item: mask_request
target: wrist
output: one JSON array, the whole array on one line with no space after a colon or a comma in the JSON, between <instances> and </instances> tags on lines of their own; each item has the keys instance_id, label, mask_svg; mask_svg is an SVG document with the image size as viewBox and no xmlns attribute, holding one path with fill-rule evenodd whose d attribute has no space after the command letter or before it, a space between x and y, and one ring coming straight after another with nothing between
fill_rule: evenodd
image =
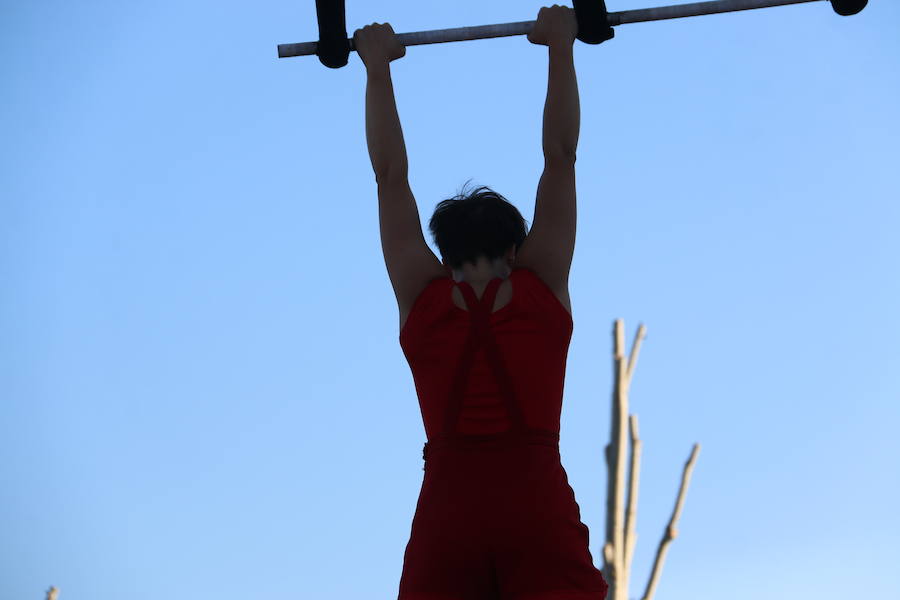
<instances>
[{"instance_id":1,"label":"wrist","mask_svg":"<svg viewBox=\"0 0 900 600\"><path fill-rule=\"evenodd\" d=\"M553 41L548 45L550 53L555 54L573 54L574 48L574 41L562 40L557 41Z\"/></svg>"},{"instance_id":2,"label":"wrist","mask_svg":"<svg viewBox=\"0 0 900 600\"><path fill-rule=\"evenodd\" d=\"M371 77L377 77L390 76L390 62L385 60L386 61L378 61L366 66L367 75Z\"/></svg>"}]
</instances>

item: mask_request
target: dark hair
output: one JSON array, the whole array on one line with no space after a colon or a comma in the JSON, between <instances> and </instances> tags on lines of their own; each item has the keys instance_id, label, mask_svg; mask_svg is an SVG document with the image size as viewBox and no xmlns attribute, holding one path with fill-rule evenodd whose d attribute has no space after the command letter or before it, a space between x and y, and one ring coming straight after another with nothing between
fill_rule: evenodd
<instances>
[{"instance_id":1,"label":"dark hair","mask_svg":"<svg viewBox=\"0 0 900 600\"><path fill-rule=\"evenodd\" d=\"M475 264L480 256L485 256L490 260L502 257L509 246L514 244L517 252L527 236L526 221L518 210L502 196L485 186L481 186L468 193L464 193L468 182L457 196L438 203L429 223L429 229L444 261L454 269L460 269L463 263Z\"/></svg>"}]
</instances>

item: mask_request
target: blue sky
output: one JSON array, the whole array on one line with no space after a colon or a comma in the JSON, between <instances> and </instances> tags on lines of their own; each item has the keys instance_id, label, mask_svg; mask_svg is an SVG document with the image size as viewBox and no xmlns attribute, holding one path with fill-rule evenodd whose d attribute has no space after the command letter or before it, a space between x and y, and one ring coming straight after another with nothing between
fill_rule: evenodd
<instances>
[{"instance_id":1,"label":"blue sky","mask_svg":"<svg viewBox=\"0 0 900 600\"><path fill-rule=\"evenodd\" d=\"M364 139L364 71L356 54L344 70L327 70L313 57L276 59L276 44L317 39L314 2L3 2L0 23L3 87L0 230L0 599L38 599L55 584L62 600L243 598L394 599L421 480L424 433L410 370L398 345L398 312L379 244L376 189ZM624 318L629 346L640 321L648 330L630 394L644 443L632 597L642 591L692 443L703 445L657 594L660 600L898 597L900 366L900 183L897 172L900 131L900 4L874 0L861 15L842 19L823 3L622 27L608 44L575 47L582 113L577 169L578 236L570 280L574 324L562 413L561 452L599 566L602 541L614 319ZM504 194L531 222L541 166L541 120L547 82L547 50L520 37L411 48L391 66L421 221L470 179ZM387 21L399 32L535 19L542 2L416 2L348 3L348 30ZM647 6L643 1L608 2L612 11Z\"/></svg>"}]
</instances>

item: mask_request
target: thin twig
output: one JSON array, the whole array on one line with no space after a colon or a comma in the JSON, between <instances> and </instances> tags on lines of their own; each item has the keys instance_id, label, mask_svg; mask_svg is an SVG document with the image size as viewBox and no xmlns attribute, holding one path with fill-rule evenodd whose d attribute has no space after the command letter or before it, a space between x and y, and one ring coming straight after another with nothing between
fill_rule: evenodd
<instances>
[{"instance_id":1,"label":"thin twig","mask_svg":"<svg viewBox=\"0 0 900 600\"><path fill-rule=\"evenodd\" d=\"M693 467L700 448L700 444L695 444L684 468L681 483L674 510L657 551L651 576L642 600L652 600L661 572L668 546L677 535L676 525L680 516Z\"/></svg>"},{"instance_id":2,"label":"thin twig","mask_svg":"<svg viewBox=\"0 0 900 600\"><path fill-rule=\"evenodd\" d=\"M636 337L633 343L630 357L628 363L626 378L626 389L630 387L633 373L637 360L642 340L646 337L646 329L644 324L640 324Z\"/></svg>"}]
</instances>

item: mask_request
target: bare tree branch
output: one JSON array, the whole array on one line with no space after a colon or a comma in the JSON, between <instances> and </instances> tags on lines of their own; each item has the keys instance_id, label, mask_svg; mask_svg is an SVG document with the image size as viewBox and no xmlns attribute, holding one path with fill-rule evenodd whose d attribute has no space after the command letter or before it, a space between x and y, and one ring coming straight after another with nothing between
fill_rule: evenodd
<instances>
[{"instance_id":1,"label":"bare tree branch","mask_svg":"<svg viewBox=\"0 0 900 600\"><path fill-rule=\"evenodd\" d=\"M627 399L623 407L626 365L624 355L624 328L622 319L617 319L614 324L614 380L610 429L610 443L607 449L607 525L605 546L611 547L611 560L605 560L604 571L608 576L609 589L608 594L610 600L619 600L615 582L619 580L622 574L623 538L622 526L624 497L624 468L625 440L622 419L627 416Z\"/></svg>"},{"instance_id":2,"label":"bare tree branch","mask_svg":"<svg viewBox=\"0 0 900 600\"><path fill-rule=\"evenodd\" d=\"M622 353L625 347L623 336L623 323L620 319L617 324L617 343L620 351L617 361L616 412L615 476L614 537L613 546L615 561L616 578L617 582L624 576L625 548L624 535L625 485L625 476L626 458L628 450L627 426L628 412L628 399L627 364ZM624 585L617 585L613 600L627 600L627 589Z\"/></svg>"},{"instance_id":3,"label":"bare tree branch","mask_svg":"<svg viewBox=\"0 0 900 600\"><path fill-rule=\"evenodd\" d=\"M627 359L624 354L624 324L622 319L616 319L614 326L614 378L609 443L604 449L607 472L607 496L606 535L602 550L604 563L602 573L608 585L608 600L627 600L632 563L637 540L636 523L642 443L639 437L637 416L628 414L630 385L646 330L644 325L640 324ZM674 510L659 546L643 600L651 600L658 584L668 547L677 534L676 525L681 513L692 470L699 450L699 444L695 444L683 471L682 479ZM630 441L627 491L625 481L625 455ZM626 437L625 429L630 425L630 439Z\"/></svg>"},{"instance_id":4,"label":"bare tree branch","mask_svg":"<svg viewBox=\"0 0 900 600\"><path fill-rule=\"evenodd\" d=\"M630 387L632 376L637 360L642 340L646 337L646 327L641 323L632 346L631 354L628 363L626 375L626 389Z\"/></svg>"},{"instance_id":5,"label":"bare tree branch","mask_svg":"<svg viewBox=\"0 0 900 600\"><path fill-rule=\"evenodd\" d=\"M638 436L638 420L636 415L630 415L631 450L630 465L630 473L628 491L627 509L625 521L625 553L624 576L624 584L628 589L631 572L632 560L637 538L636 527L636 517L639 482L640 460L642 443Z\"/></svg>"},{"instance_id":6,"label":"bare tree branch","mask_svg":"<svg viewBox=\"0 0 900 600\"><path fill-rule=\"evenodd\" d=\"M657 551L652 573L642 600L651 600L656 589L669 544L677 535L676 525L682 510L687 488L697 455L699 451L700 445L695 443L690 456L684 467L682 479L674 510Z\"/></svg>"},{"instance_id":7,"label":"bare tree branch","mask_svg":"<svg viewBox=\"0 0 900 600\"><path fill-rule=\"evenodd\" d=\"M615 576L614 567L614 553L612 545L612 539L614 506L612 501L613 495L614 468L612 460L612 443L605 445L605 456L607 468L607 499L606 522L606 538L603 547L603 554L604 562L602 573L605 580L609 583L613 581Z\"/></svg>"}]
</instances>

